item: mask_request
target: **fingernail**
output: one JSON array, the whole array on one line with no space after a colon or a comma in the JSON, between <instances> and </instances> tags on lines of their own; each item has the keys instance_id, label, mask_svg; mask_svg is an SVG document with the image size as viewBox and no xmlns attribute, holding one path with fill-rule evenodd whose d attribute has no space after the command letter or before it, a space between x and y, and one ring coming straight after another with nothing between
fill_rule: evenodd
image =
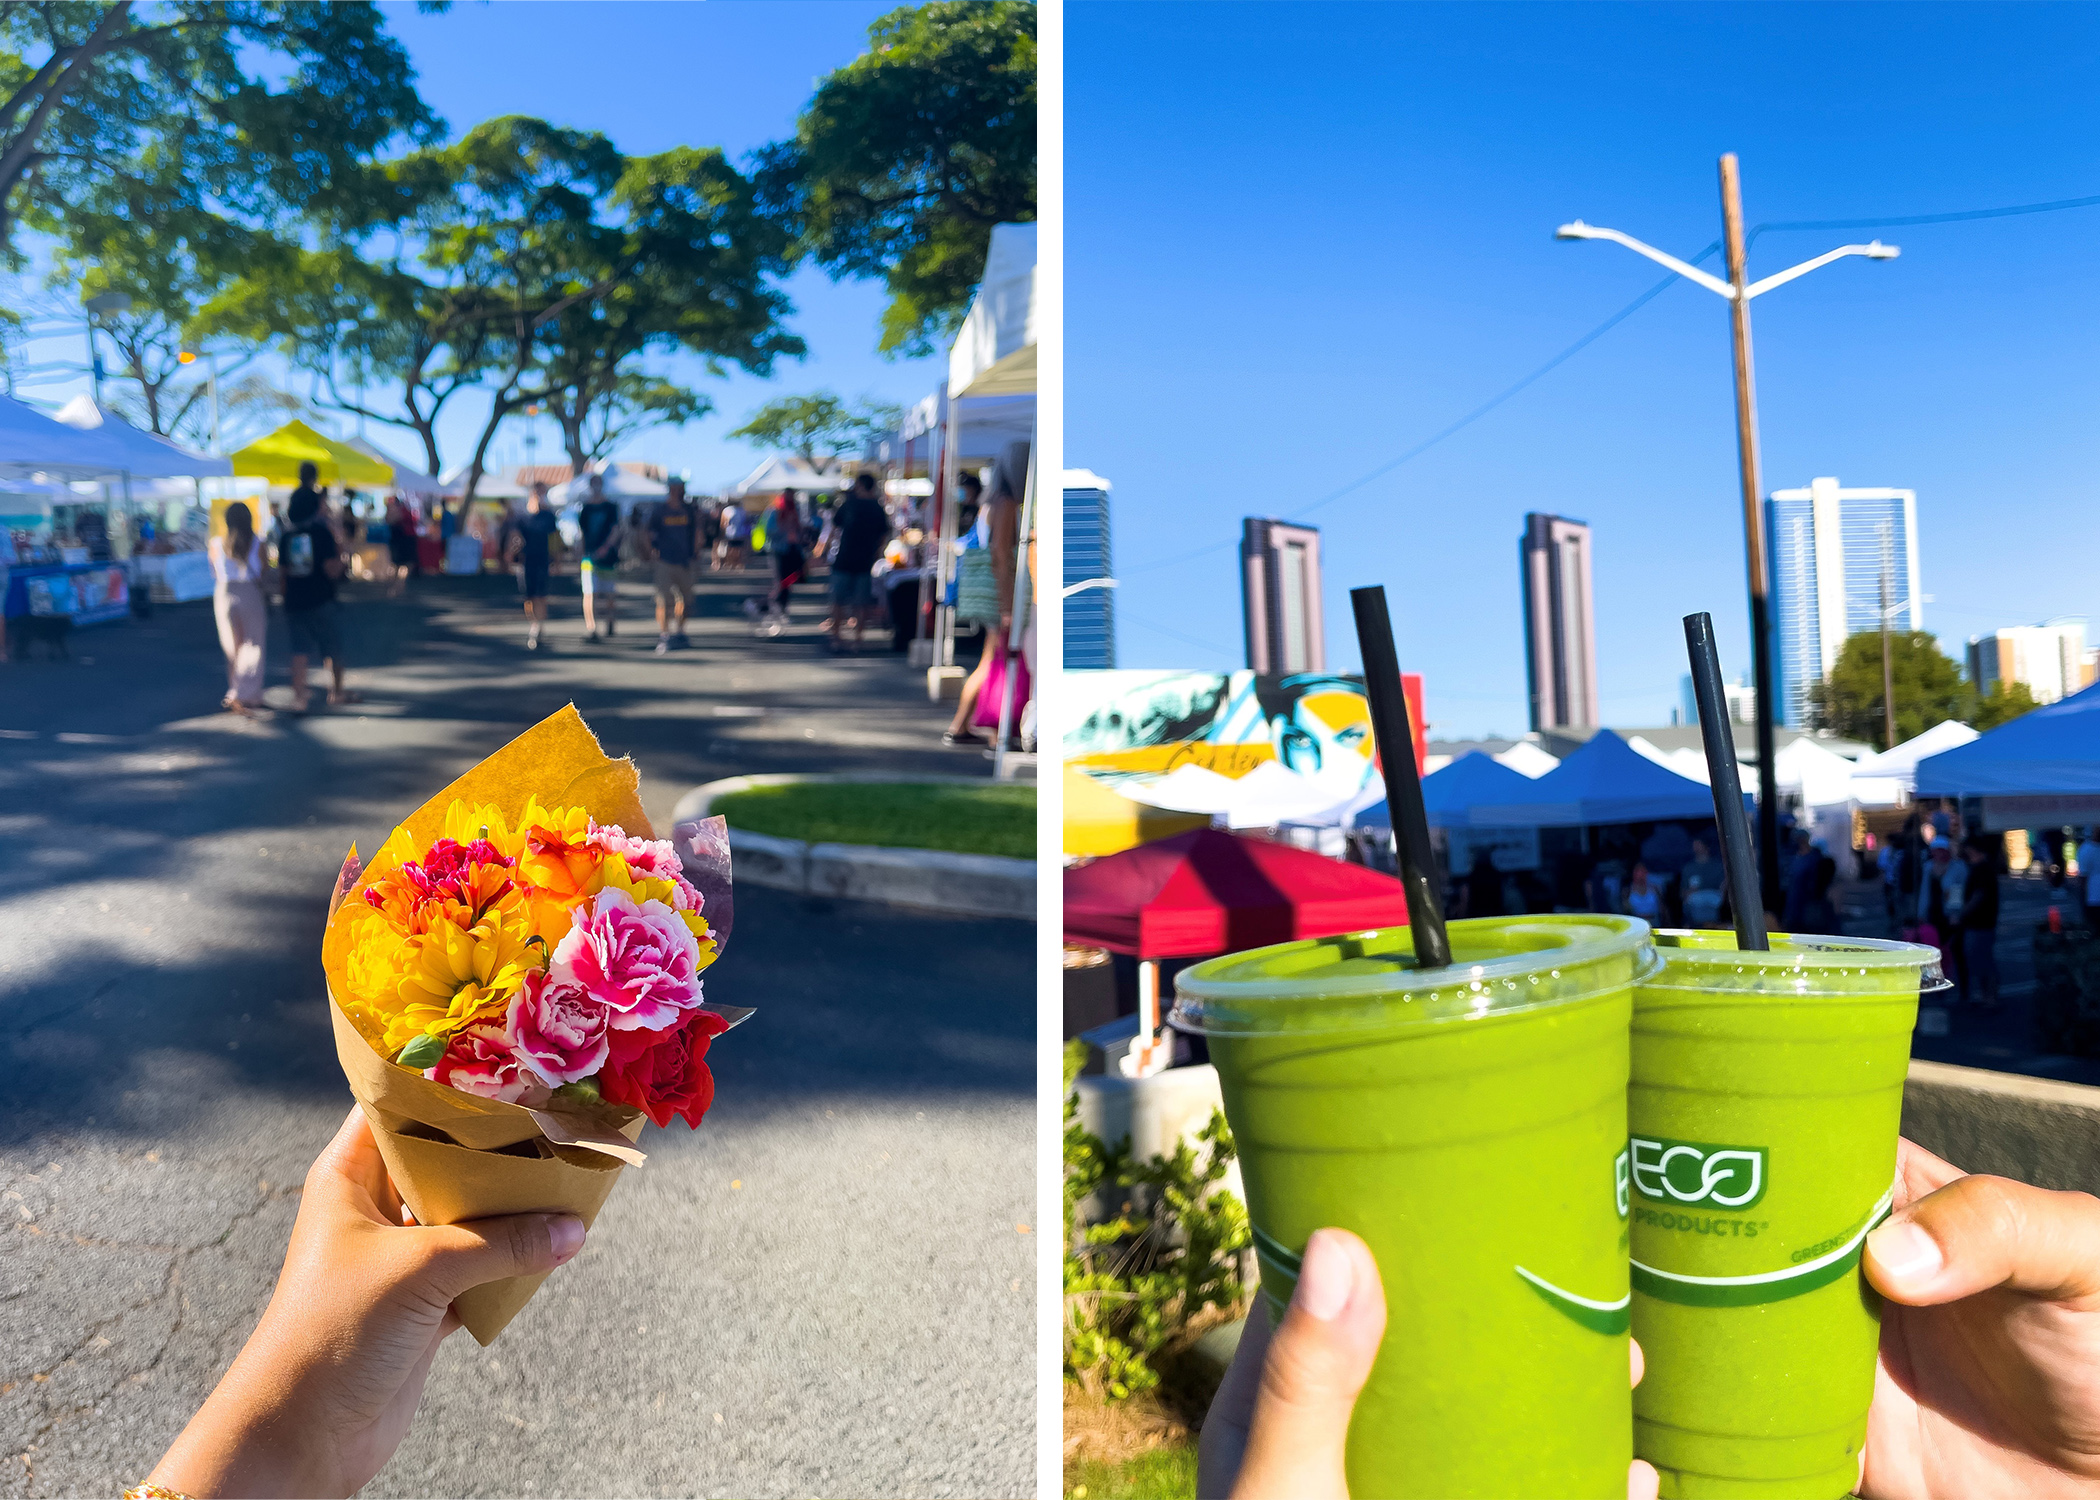
<instances>
[{"instance_id":1,"label":"fingernail","mask_svg":"<svg viewBox=\"0 0 2100 1500\"><path fill-rule=\"evenodd\" d=\"M1331 1321L1340 1314L1352 1295L1355 1281L1355 1261L1339 1237L1319 1230L1310 1238L1302 1263L1294 1300L1306 1313L1320 1321Z\"/></svg>"},{"instance_id":2,"label":"fingernail","mask_svg":"<svg viewBox=\"0 0 2100 1500\"><path fill-rule=\"evenodd\" d=\"M1869 1236L1868 1247L1885 1275L1895 1281L1915 1284L1929 1281L1942 1267L1944 1259L1938 1243L1918 1225L1905 1221L1892 1221L1879 1227Z\"/></svg>"},{"instance_id":3,"label":"fingernail","mask_svg":"<svg viewBox=\"0 0 2100 1500\"><path fill-rule=\"evenodd\" d=\"M571 1216L557 1216L549 1220L549 1232L552 1249L557 1262L565 1261L579 1251L585 1239L585 1227L581 1219Z\"/></svg>"}]
</instances>

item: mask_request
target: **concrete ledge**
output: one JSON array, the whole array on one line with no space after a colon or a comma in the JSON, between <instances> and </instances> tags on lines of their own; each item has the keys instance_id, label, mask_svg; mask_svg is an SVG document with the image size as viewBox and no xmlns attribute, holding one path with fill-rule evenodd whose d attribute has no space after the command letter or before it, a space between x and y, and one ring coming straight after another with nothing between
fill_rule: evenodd
<instances>
[{"instance_id":1,"label":"concrete ledge","mask_svg":"<svg viewBox=\"0 0 2100 1500\"><path fill-rule=\"evenodd\" d=\"M2043 1188L2100 1193L2100 1088L1932 1062L1912 1061L1904 1093L1902 1124L1904 1136L1965 1171L2000 1175Z\"/></svg>"},{"instance_id":2,"label":"concrete ledge","mask_svg":"<svg viewBox=\"0 0 2100 1500\"><path fill-rule=\"evenodd\" d=\"M1033 920L1036 907L1036 865L1034 860L913 849L809 842L733 829L728 830L734 880L813 895L883 902L956 914ZM692 789L676 804L674 822L707 816L716 798L744 790L809 782L994 784L981 777L926 776L910 777L864 773L841 773L829 775L769 774L725 778Z\"/></svg>"}]
</instances>

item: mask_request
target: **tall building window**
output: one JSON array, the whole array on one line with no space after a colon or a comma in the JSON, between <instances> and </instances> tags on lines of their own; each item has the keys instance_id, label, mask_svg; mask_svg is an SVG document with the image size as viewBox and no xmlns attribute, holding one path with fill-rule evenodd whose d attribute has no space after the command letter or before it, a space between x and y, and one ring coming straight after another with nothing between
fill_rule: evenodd
<instances>
[{"instance_id":1,"label":"tall building window","mask_svg":"<svg viewBox=\"0 0 2100 1500\"><path fill-rule=\"evenodd\" d=\"M1891 630L1914 631L1923 629L1916 530L1916 503L1914 491L1878 488L1844 489L1835 478L1816 478L1807 488L1775 491L1764 502L1775 641L1777 717L1787 727L1806 728L1811 689L1830 674L1847 637L1880 629L1885 587Z\"/></svg>"},{"instance_id":2,"label":"tall building window","mask_svg":"<svg viewBox=\"0 0 2100 1500\"><path fill-rule=\"evenodd\" d=\"M1114 590L1103 582L1113 578L1109 481L1087 470L1067 470L1064 476L1063 585L1093 584L1063 600L1063 658L1066 669L1103 670L1115 668Z\"/></svg>"},{"instance_id":3,"label":"tall building window","mask_svg":"<svg viewBox=\"0 0 2100 1500\"><path fill-rule=\"evenodd\" d=\"M1322 583L1319 530L1268 519L1245 518L1241 550L1243 601L1248 666L1259 674L1325 671Z\"/></svg>"},{"instance_id":4,"label":"tall building window","mask_svg":"<svg viewBox=\"0 0 2100 1500\"><path fill-rule=\"evenodd\" d=\"M1531 727L1536 730L1595 726L1600 721L1596 668L1590 527L1586 523L1539 513L1527 514L1520 545Z\"/></svg>"}]
</instances>

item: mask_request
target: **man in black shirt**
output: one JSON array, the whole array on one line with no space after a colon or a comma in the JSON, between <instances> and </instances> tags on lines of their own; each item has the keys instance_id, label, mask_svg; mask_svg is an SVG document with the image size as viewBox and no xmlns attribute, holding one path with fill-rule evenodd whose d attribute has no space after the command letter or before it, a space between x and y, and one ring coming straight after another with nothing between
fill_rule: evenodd
<instances>
[{"instance_id":1,"label":"man in black shirt","mask_svg":"<svg viewBox=\"0 0 2100 1500\"><path fill-rule=\"evenodd\" d=\"M891 531L888 516L877 494L874 476L863 471L828 523L835 542L830 580L832 653L844 651L843 622L852 618L854 650L858 651L866 618L873 611L874 601L871 572Z\"/></svg>"},{"instance_id":2,"label":"man in black shirt","mask_svg":"<svg viewBox=\"0 0 2100 1500\"><path fill-rule=\"evenodd\" d=\"M1990 841L1974 836L1963 844L1962 857L1969 866L1958 917L1964 961L1960 977L1962 1001L1968 1001L1972 983L1980 992L1980 1002L1993 1010L1997 1009L1999 976L1995 956L1995 941L2000 912L1999 882Z\"/></svg>"},{"instance_id":3,"label":"man in black shirt","mask_svg":"<svg viewBox=\"0 0 2100 1500\"><path fill-rule=\"evenodd\" d=\"M688 644L685 626L689 598L694 584L694 564L700 544L699 511L686 497L683 479L669 479L667 497L645 528L654 563L657 621L660 635L655 653L661 655Z\"/></svg>"},{"instance_id":4,"label":"man in black shirt","mask_svg":"<svg viewBox=\"0 0 2100 1500\"><path fill-rule=\"evenodd\" d=\"M290 638L294 711L306 713L310 699L308 676L310 658L325 660L333 678L328 702L336 705L357 701L359 696L346 690L336 607L337 585L345 566L336 537L325 511L325 501L316 486L319 471L309 462L300 464L300 484L292 494L278 544L279 566L283 581L285 611Z\"/></svg>"},{"instance_id":5,"label":"man in black shirt","mask_svg":"<svg viewBox=\"0 0 2100 1500\"><path fill-rule=\"evenodd\" d=\"M588 639L599 639L598 610L604 611L604 635L610 637L616 633L617 598L616 591L617 572L624 529L617 504L604 495L602 477L595 473L589 476L587 497L579 512L582 560L580 570L581 592Z\"/></svg>"}]
</instances>

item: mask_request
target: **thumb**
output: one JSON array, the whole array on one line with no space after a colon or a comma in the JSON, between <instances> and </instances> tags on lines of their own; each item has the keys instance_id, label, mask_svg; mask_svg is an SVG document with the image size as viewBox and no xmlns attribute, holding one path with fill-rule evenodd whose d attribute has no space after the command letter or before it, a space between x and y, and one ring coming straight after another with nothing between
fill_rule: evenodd
<instances>
[{"instance_id":1,"label":"thumb","mask_svg":"<svg viewBox=\"0 0 2100 1500\"><path fill-rule=\"evenodd\" d=\"M2043 1299L2100 1304L2100 1201L2086 1193L2049 1191L1995 1176L1969 1175L1958 1178L1900 1210L1868 1237L1863 1258L1872 1284L1894 1302L1918 1306L1940 1305L1995 1287Z\"/></svg>"},{"instance_id":2,"label":"thumb","mask_svg":"<svg viewBox=\"0 0 2100 1500\"><path fill-rule=\"evenodd\" d=\"M586 1230L580 1218L569 1215L524 1214L469 1221L449 1226L428 1226L415 1230L422 1258L421 1281L435 1299L448 1303L475 1286L502 1279L547 1272L573 1258L583 1245Z\"/></svg>"},{"instance_id":3,"label":"thumb","mask_svg":"<svg viewBox=\"0 0 2100 1500\"><path fill-rule=\"evenodd\" d=\"M1329 1228L1316 1231L1308 1242L1292 1301L1267 1350L1250 1425L1245 1458L1232 1494L1240 1500L1346 1500L1345 1443L1354 1405L1376 1358L1386 1325L1386 1307L1377 1265L1364 1241L1347 1231Z\"/></svg>"}]
</instances>

